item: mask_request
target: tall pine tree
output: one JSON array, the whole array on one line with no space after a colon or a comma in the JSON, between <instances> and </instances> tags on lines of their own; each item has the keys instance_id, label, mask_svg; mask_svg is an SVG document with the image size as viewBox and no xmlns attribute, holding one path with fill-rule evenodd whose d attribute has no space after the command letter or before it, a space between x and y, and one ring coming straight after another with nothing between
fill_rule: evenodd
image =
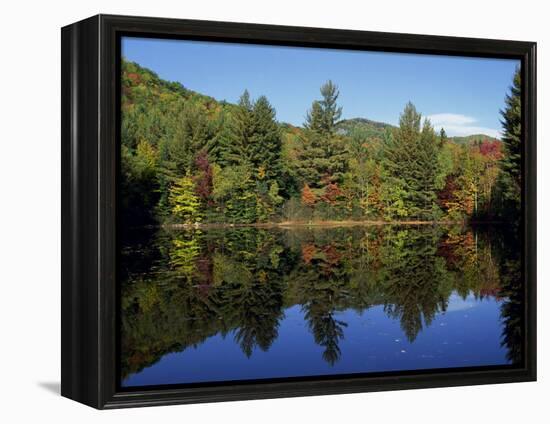
<instances>
[{"instance_id":1,"label":"tall pine tree","mask_svg":"<svg viewBox=\"0 0 550 424\"><path fill-rule=\"evenodd\" d=\"M496 185L497 197L501 198L499 214L504 217L517 218L521 205L521 151L522 147L521 140L521 78L520 69L518 68L515 73L510 91L507 95L505 101L505 109L501 111L502 118L501 123L503 127L503 133L502 138L504 154L500 162L501 171Z\"/></svg>"},{"instance_id":2,"label":"tall pine tree","mask_svg":"<svg viewBox=\"0 0 550 424\"><path fill-rule=\"evenodd\" d=\"M322 100L315 100L307 114L304 126L306 130L302 139L302 146L296 166L296 171L302 184L306 184L315 189L324 187L341 179L346 165L346 150L343 138L335 133L335 127L342 114L342 108L337 105L339 93L337 86L330 81L323 84L320 90L322 96Z\"/></svg>"},{"instance_id":3,"label":"tall pine tree","mask_svg":"<svg viewBox=\"0 0 550 424\"><path fill-rule=\"evenodd\" d=\"M275 118L275 111L265 96L260 96L254 103L252 110L253 122L253 126L251 138L250 153L251 161L256 175L259 180L276 181L279 183L282 171L282 163L281 154L282 142L280 130Z\"/></svg>"},{"instance_id":4,"label":"tall pine tree","mask_svg":"<svg viewBox=\"0 0 550 424\"><path fill-rule=\"evenodd\" d=\"M239 100L237 107L233 112L228 124L228 129L224 135L225 139L221 142L224 144L223 155L219 161L225 165L240 166L252 166L252 157L253 153L251 147L254 123L253 116L253 106L250 97L249 92L245 89Z\"/></svg>"},{"instance_id":5,"label":"tall pine tree","mask_svg":"<svg viewBox=\"0 0 550 424\"><path fill-rule=\"evenodd\" d=\"M409 101L400 117L399 127L395 132L394 137L388 137L384 147L385 151L383 164L385 172L387 198L389 203L399 206L399 215L424 219L433 219L436 208L435 204L436 194L435 195L439 144L437 138L429 120L425 120L421 130L422 117L413 104ZM398 195L399 199L393 197Z\"/></svg>"}]
</instances>

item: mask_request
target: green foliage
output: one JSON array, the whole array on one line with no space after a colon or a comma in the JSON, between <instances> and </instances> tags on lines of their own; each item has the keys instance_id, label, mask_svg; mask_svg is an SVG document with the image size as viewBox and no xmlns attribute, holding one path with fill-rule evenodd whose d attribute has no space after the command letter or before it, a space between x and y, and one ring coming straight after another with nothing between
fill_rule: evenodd
<instances>
[{"instance_id":1,"label":"green foliage","mask_svg":"<svg viewBox=\"0 0 550 424\"><path fill-rule=\"evenodd\" d=\"M172 239L173 247L170 251L170 264L175 273L184 277L187 282L191 282L194 275L197 270L196 261L200 252L199 238L197 234L190 234L184 233L183 237L176 238Z\"/></svg>"},{"instance_id":2,"label":"green foliage","mask_svg":"<svg viewBox=\"0 0 550 424\"><path fill-rule=\"evenodd\" d=\"M364 137L371 141L382 140L387 129L394 129L394 126L384 123L362 118L355 118L351 119L344 119L339 121L336 125L336 130L340 135L351 136L355 133L360 133L364 135Z\"/></svg>"},{"instance_id":3,"label":"green foliage","mask_svg":"<svg viewBox=\"0 0 550 424\"><path fill-rule=\"evenodd\" d=\"M171 212L173 216L185 224L191 224L200 222L202 218L202 214L200 210L200 202L197 195L195 193L195 187L192 179L188 176L184 176L176 181L170 189L169 199L169 203L171 207Z\"/></svg>"},{"instance_id":4,"label":"green foliage","mask_svg":"<svg viewBox=\"0 0 550 424\"><path fill-rule=\"evenodd\" d=\"M344 139L340 136L332 134L325 134L310 130L306 130L303 134L297 160L294 164L294 168L299 182L302 184L308 183L312 188L321 188L331 182L339 181L342 177L346 167L347 154Z\"/></svg>"},{"instance_id":5,"label":"green foliage","mask_svg":"<svg viewBox=\"0 0 550 424\"><path fill-rule=\"evenodd\" d=\"M123 144L121 147L121 162L122 190L124 196L122 200L123 210L123 218L128 222L149 222L154 220L153 212L158 200L158 182L156 176L158 157L157 153L153 147L142 139L137 145L135 149L132 149Z\"/></svg>"},{"instance_id":6,"label":"green foliage","mask_svg":"<svg viewBox=\"0 0 550 424\"><path fill-rule=\"evenodd\" d=\"M484 136L448 137L443 128L437 135L428 120L424 120L411 102L406 105L397 127L361 118L341 120L342 108L338 105L339 89L331 80L320 87L320 98L313 101L302 128L277 122L276 111L264 95L255 99L245 90L237 104L222 102L161 79L153 72L133 63L122 60L121 182L124 221L132 224L210 222L244 224L285 220L339 220L343 219L374 220L457 220L507 218L519 207L520 109L520 85L518 72L502 113L504 130L503 142ZM304 187L311 191L305 196L316 201L304 201Z\"/></svg>"},{"instance_id":7,"label":"green foliage","mask_svg":"<svg viewBox=\"0 0 550 424\"><path fill-rule=\"evenodd\" d=\"M330 80L322 85L320 91L323 99L314 101L310 110L306 116L305 128L323 134L332 134L339 119L340 119L342 112L342 108L337 105L337 100L339 96L338 87Z\"/></svg>"},{"instance_id":8,"label":"green foliage","mask_svg":"<svg viewBox=\"0 0 550 424\"><path fill-rule=\"evenodd\" d=\"M447 134L446 133L443 127L440 130L439 138L439 142L440 146L443 146L448 140Z\"/></svg>"},{"instance_id":9,"label":"green foliage","mask_svg":"<svg viewBox=\"0 0 550 424\"><path fill-rule=\"evenodd\" d=\"M253 122L253 130L250 142L251 158L252 165L255 172L257 180L266 181L271 181L280 183L282 175L282 160L281 156L282 142L280 129L275 119L275 111L265 96L261 96L255 102L252 110Z\"/></svg>"},{"instance_id":10,"label":"green foliage","mask_svg":"<svg viewBox=\"0 0 550 424\"><path fill-rule=\"evenodd\" d=\"M470 146L485 140L492 141L501 141L497 138L493 137L483 134L472 134L474 135L462 136L458 136L448 137L447 140L459 145Z\"/></svg>"},{"instance_id":11,"label":"green foliage","mask_svg":"<svg viewBox=\"0 0 550 424\"><path fill-rule=\"evenodd\" d=\"M213 175L213 194L214 198L218 203L218 209L222 216L230 222L235 223L251 223L256 221L256 198L254 194L254 183L251 170L248 166L244 165L231 166L224 168L215 165Z\"/></svg>"},{"instance_id":12,"label":"green foliage","mask_svg":"<svg viewBox=\"0 0 550 424\"><path fill-rule=\"evenodd\" d=\"M400 117L399 128L386 136L384 140L384 152L383 161L385 189L390 191L383 195L387 202L386 218L405 216L427 220L436 218L437 212L435 205L438 170L439 144L429 120L425 120L421 128L421 114L417 112L413 104L409 102Z\"/></svg>"},{"instance_id":13,"label":"green foliage","mask_svg":"<svg viewBox=\"0 0 550 424\"><path fill-rule=\"evenodd\" d=\"M123 276L121 301L122 313L121 345L122 373L125 377L151 365L166 353L195 348L213 336L232 337L244 355L251 357L270 349L277 338L284 311L295 305L299 307L321 358L330 366L337 364L341 355L340 348L348 330L344 310L352 310L363 316L371 307L382 306L388 318L398 323L411 344L424 328L432 326L434 318L447 310L451 295L499 298L502 318L502 340L511 363L520 363L522 358L522 326L523 308L519 258L513 234L461 227L385 225L386 226L281 230L277 229L244 228L196 230L190 229L171 233L160 230L152 240L144 239L139 243L150 248L146 257L140 249L123 249L122 269L129 269L129 264L138 263L147 270L154 266L156 271Z\"/></svg>"},{"instance_id":14,"label":"green foliage","mask_svg":"<svg viewBox=\"0 0 550 424\"><path fill-rule=\"evenodd\" d=\"M336 85L329 81L321 87L322 100L314 101L311 109L306 116L305 129L299 140L300 144L294 169L301 186L306 184L314 189L321 189L327 185L341 180L346 169L347 153L345 139L335 133L335 126L343 110L336 103L339 93Z\"/></svg>"},{"instance_id":15,"label":"green foliage","mask_svg":"<svg viewBox=\"0 0 550 424\"><path fill-rule=\"evenodd\" d=\"M501 113L502 117L503 133L502 139L504 150L504 154L500 164L501 171L495 188L496 194L499 198L500 202L499 215L518 220L519 212L521 208L521 152L522 148L521 139L521 75L519 67L515 73L512 86L510 88L510 92L506 95L505 104L505 108Z\"/></svg>"}]
</instances>

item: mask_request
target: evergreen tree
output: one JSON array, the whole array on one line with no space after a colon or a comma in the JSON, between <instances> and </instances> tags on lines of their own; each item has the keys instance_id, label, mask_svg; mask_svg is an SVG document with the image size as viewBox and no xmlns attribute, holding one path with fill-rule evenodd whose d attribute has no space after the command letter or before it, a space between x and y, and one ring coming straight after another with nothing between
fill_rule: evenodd
<instances>
[{"instance_id":1,"label":"evergreen tree","mask_svg":"<svg viewBox=\"0 0 550 424\"><path fill-rule=\"evenodd\" d=\"M448 140L447 134L446 133L443 127L440 130L439 139L439 143L440 147L444 145Z\"/></svg>"},{"instance_id":2,"label":"evergreen tree","mask_svg":"<svg viewBox=\"0 0 550 424\"><path fill-rule=\"evenodd\" d=\"M296 166L296 171L302 184L307 183L313 188L320 189L331 183L341 180L346 166L347 153L343 138L335 133L335 126L342 113L342 108L337 105L336 101L339 95L337 86L328 80L320 89L323 99L314 101L310 110L308 111L304 125L306 129L301 141L302 146Z\"/></svg>"},{"instance_id":3,"label":"evergreen tree","mask_svg":"<svg viewBox=\"0 0 550 424\"><path fill-rule=\"evenodd\" d=\"M122 190L125 195L122 200L123 202L123 212L124 220L128 222L154 222L153 212L158 198L158 182L156 176L156 170L158 159L158 155L154 148L146 141L142 140L137 146L133 155L132 150L124 145L121 146L121 166Z\"/></svg>"},{"instance_id":4,"label":"evergreen tree","mask_svg":"<svg viewBox=\"0 0 550 424\"><path fill-rule=\"evenodd\" d=\"M501 171L496 186L496 190L501 199L501 208L500 215L509 217L516 218L521 208L521 152L522 148L521 139L521 78L520 69L518 68L515 73L512 86L510 88L510 92L506 95L505 104L505 109L501 111L503 131L502 141L504 146L504 155L500 162Z\"/></svg>"},{"instance_id":5,"label":"evergreen tree","mask_svg":"<svg viewBox=\"0 0 550 424\"><path fill-rule=\"evenodd\" d=\"M213 128L203 112L190 104L187 104L177 118L177 120L174 125L173 135L169 137L167 146L169 159L165 166L176 177L193 171L194 160L197 152L205 148L208 142L213 136Z\"/></svg>"},{"instance_id":6,"label":"evergreen tree","mask_svg":"<svg viewBox=\"0 0 550 424\"><path fill-rule=\"evenodd\" d=\"M275 118L275 111L265 96L260 96L254 103L252 110L253 127L250 142L251 153L250 154L252 165L256 173L257 179L268 181L275 181L279 182L282 174L282 164L281 153L282 143L280 130Z\"/></svg>"},{"instance_id":7,"label":"evergreen tree","mask_svg":"<svg viewBox=\"0 0 550 424\"><path fill-rule=\"evenodd\" d=\"M337 105L337 100L339 96L338 87L330 80L321 86L320 92L322 96L322 100L313 102L312 108L308 113L306 117L306 122L305 126L310 129L326 134L332 134L337 122L340 118L342 113L342 108Z\"/></svg>"},{"instance_id":8,"label":"evergreen tree","mask_svg":"<svg viewBox=\"0 0 550 424\"><path fill-rule=\"evenodd\" d=\"M415 188L416 194L413 200L420 210L421 217L428 219L435 218L436 181L438 170L438 156L440 148L433 128L427 118L424 122L418 145L418 159L417 166L415 170L417 177L413 186Z\"/></svg>"},{"instance_id":9,"label":"evergreen tree","mask_svg":"<svg viewBox=\"0 0 550 424\"><path fill-rule=\"evenodd\" d=\"M417 112L413 104L409 102L400 117L399 127L395 132L395 136L385 138L383 167L385 171L385 187L390 192L385 194L388 202L398 208L401 216L417 217L423 219L434 219L436 192L436 180L438 168L438 157L439 149L434 130L429 120L425 120L421 131L421 114Z\"/></svg>"},{"instance_id":10,"label":"evergreen tree","mask_svg":"<svg viewBox=\"0 0 550 424\"><path fill-rule=\"evenodd\" d=\"M231 128L231 114L227 111L223 111L219 117L216 124L217 130L215 135L206 145L209 158L214 162L224 166L229 165L229 160L232 150L232 136L230 128Z\"/></svg>"},{"instance_id":11,"label":"evergreen tree","mask_svg":"<svg viewBox=\"0 0 550 424\"><path fill-rule=\"evenodd\" d=\"M252 166L253 150L251 147L254 127L253 108L249 93L246 89L239 99L238 106L233 112L225 138L223 142L226 146L226 150L221 158L221 162L226 165L237 166Z\"/></svg>"},{"instance_id":12,"label":"evergreen tree","mask_svg":"<svg viewBox=\"0 0 550 424\"><path fill-rule=\"evenodd\" d=\"M318 133L322 133L324 129L324 116L320 101L315 100L312 104L311 110L307 111L306 118L304 125L305 128L313 131Z\"/></svg>"},{"instance_id":13,"label":"evergreen tree","mask_svg":"<svg viewBox=\"0 0 550 424\"><path fill-rule=\"evenodd\" d=\"M484 140L480 137L448 138L443 127L436 134L428 121L423 122L420 114L410 102L401 115L398 129L360 118L340 123L342 108L338 105L339 89L331 80L322 85L319 98L311 103L303 128L277 123L274 109L263 95L253 102L246 89L236 105L214 99L186 89L180 84L163 81L153 72L123 60L122 65L121 177L123 213L125 220L143 224L168 219L173 215L172 191L186 175L195 183L193 189L209 222L250 223L278 219L282 210L287 219L302 218L301 188L306 186L317 203L316 214L323 219L340 219L344 217L400 219L439 219L441 207L452 219L516 218L520 209L521 137L520 71L516 72L502 115L503 141Z\"/></svg>"},{"instance_id":14,"label":"evergreen tree","mask_svg":"<svg viewBox=\"0 0 550 424\"><path fill-rule=\"evenodd\" d=\"M213 166L213 197L218 203L218 209L220 213L232 223L250 223L255 222L257 218L256 211L256 197L254 193L254 183L251 169L245 165L233 166L222 168L217 165Z\"/></svg>"}]
</instances>

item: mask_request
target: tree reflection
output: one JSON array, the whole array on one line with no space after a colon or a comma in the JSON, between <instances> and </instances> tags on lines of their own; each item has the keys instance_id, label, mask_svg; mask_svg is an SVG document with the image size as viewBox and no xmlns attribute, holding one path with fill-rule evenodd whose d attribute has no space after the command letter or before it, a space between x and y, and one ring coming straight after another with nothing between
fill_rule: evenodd
<instances>
[{"instance_id":1,"label":"tree reflection","mask_svg":"<svg viewBox=\"0 0 550 424\"><path fill-rule=\"evenodd\" d=\"M302 247L302 260L290 278L298 283L297 294L305 314L305 318L312 333L316 344L324 348L323 357L328 364L333 365L339 358L341 353L338 342L344 338L344 329L348 324L335 318L335 311L348 301L349 276L343 266L344 262L343 256L340 252L343 246L338 246L333 243L317 246L313 240L304 243Z\"/></svg>"},{"instance_id":2,"label":"tree reflection","mask_svg":"<svg viewBox=\"0 0 550 424\"><path fill-rule=\"evenodd\" d=\"M323 349L322 358L331 366L339 361L347 324L338 313L351 309L361 312L375 305L382 305L387 315L400 322L402 330L410 342L440 313L445 311L452 292L465 297L472 293L479 298L490 296L502 298L503 346L507 348L509 362L516 364L522 360L523 308L519 260L513 240L471 228L444 228L433 226L405 227L383 226L290 230L255 228L188 230L176 232L159 231L145 240L132 240L122 250L122 300L121 356L123 378L153 364L165 354L197 346L216 334L233 337L245 356L252 357L256 349L267 351L279 337L279 326L286 308L299 304L314 342Z\"/></svg>"},{"instance_id":3,"label":"tree reflection","mask_svg":"<svg viewBox=\"0 0 550 424\"><path fill-rule=\"evenodd\" d=\"M501 316L503 323L502 345L507 348L507 358L511 363L520 364L523 362L523 339L524 335L523 322L525 302L524 297L524 292L521 282L521 276L520 243L516 232L507 232L500 234L497 238L498 248L501 253L500 258L501 278L500 291L499 295L506 299L501 308Z\"/></svg>"},{"instance_id":4,"label":"tree reflection","mask_svg":"<svg viewBox=\"0 0 550 424\"><path fill-rule=\"evenodd\" d=\"M413 342L423 327L423 323L429 326L437 313L446 311L447 301L452 291L449 285L442 259L436 256L437 244L441 234L437 227L428 227L421 230L414 228L407 228L396 231L389 228L385 229L384 240L381 253L383 265L383 270L381 274L381 282L384 288L384 305L387 312L392 318L400 320L401 326L409 341Z\"/></svg>"}]
</instances>

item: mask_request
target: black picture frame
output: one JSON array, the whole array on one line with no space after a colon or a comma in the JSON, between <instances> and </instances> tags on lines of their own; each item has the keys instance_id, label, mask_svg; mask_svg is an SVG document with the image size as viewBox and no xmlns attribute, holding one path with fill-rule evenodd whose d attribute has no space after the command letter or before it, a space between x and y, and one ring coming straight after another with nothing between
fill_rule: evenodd
<instances>
[{"instance_id":1,"label":"black picture frame","mask_svg":"<svg viewBox=\"0 0 550 424\"><path fill-rule=\"evenodd\" d=\"M62 28L62 111L61 143L62 147L62 355L61 395L99 409L314 395L436 387L536 381L536 42L526 42L281 26L105 15L98 15ZM201 385L122 391L118 388L117 357L117 198L119 103L120 39L122 35L310 47L495 58L513 58L521 60L522 84L523 177L522 198L522 256L525 299L524 364L515 368L454 369L410 372L398 375L340 376L318 378Z\"/></svg>"}]
</instances>

